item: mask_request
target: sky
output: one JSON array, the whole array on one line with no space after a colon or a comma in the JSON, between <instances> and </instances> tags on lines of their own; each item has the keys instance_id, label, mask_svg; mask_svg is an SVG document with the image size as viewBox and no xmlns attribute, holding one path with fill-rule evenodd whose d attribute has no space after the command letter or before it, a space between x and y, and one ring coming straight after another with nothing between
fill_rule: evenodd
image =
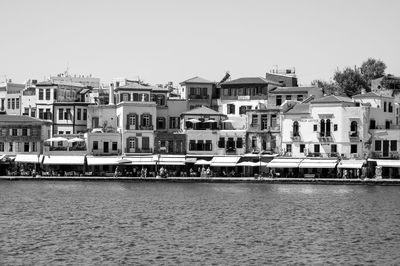
<instances>
[{"instance_id":1,"label":"sky","mask_svg":"<svg viewBox=\"0 0 400 266\"><path fill-rule=\"evenodd\" d=\"M262 76L276 66L281 69L295 67L300 84L305 85L316 79L329 80L336 69L358 65L370 57L382 60L387 66L387 73L400 75L400 17L398 13L400 1L383 0L379 1L337 0L332 1L296 0L277 1L261 0L196 0L147 0L143 1L103 0L37 0L33 1L1 0L0 47L0 80L11 79L15 82L24 82L29 79L41 80L68 70L71 74L90 75L101 78L102 82L109 83L112 78L123 77L143 80L151 84L164 84L170 80L176 84L197 75L212 81L220 81L227 70L233 79L248 76Z\"/></svg>"}]
</instances>

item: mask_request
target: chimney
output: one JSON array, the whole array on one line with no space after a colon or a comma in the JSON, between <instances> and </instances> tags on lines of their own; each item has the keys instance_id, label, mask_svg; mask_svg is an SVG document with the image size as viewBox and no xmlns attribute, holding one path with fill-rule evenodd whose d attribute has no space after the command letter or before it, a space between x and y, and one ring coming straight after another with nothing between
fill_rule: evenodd
<instances>
[{"instance_id":1,"label":"chimney","mask_svg":"<svg viewBox=\"0 0 400 266\"><path fill-rule=\"evenodd\" d=\"M361 89L361 94L366 94L366 89L364 88Z\"/></svg>"},{"instance_id":2,"label":"chimney","mask_svg":"<svg viewBox=\"0 0 400 266\"><path fill-rule=\"evenodd\" d=\"M114 83L112 83L110 84L109 99L109 105L114 105Z\"/></svg>"}]
</instances>

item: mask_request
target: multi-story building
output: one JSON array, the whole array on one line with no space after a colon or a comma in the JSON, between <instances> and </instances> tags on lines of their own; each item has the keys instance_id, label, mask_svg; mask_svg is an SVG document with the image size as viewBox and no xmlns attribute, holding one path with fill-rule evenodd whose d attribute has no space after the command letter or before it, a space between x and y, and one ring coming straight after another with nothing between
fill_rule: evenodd
<instances>
[{"instance_id":1,"label":"multi-story building","mask_svg":"<svg viewBox=\"0 0 400 266\"><path fill-rule=\"evenodd\" d=\"M181 92L181 98L188 100L189 110L203 106L211 107L211 102L215 87L215 82L210 81L200 77L195 77L190 79L189 79L180 83L182 87Z\"/></svg>"},{"instance_id":2,"label":"multi-story building","mask_svg":"<svg viewBox=\"0 0 400 266\"><path fill-rule=\"evenodd\" d=\"M20 84L9 82L7 82L5 87L6 89L6 93L4 98L0 99L1 103L0 104L1 105L5 107L5 110L8 115L21 115L21 92L25 89L25 85L24 84Z\"/></svg>"}]
</instances>

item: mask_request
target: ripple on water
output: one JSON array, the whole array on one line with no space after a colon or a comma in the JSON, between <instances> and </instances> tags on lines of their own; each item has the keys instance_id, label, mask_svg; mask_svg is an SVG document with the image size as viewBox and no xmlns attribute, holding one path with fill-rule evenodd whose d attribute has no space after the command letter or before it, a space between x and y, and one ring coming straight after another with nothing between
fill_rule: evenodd
<instances>
[{"instance_id":1,"label":"ripple on water","mask_svg":"<svg viewBox=\"0 0 400 266\"><path fill-rule=\"evenodd\" d=\"M193 184L62 182L0 182L0 261L2 265L40 264L45 265L69 265L172 264L210 264L215 265L262 264L400 264L398 249L400 245L400 227L398 221L400 214L400 193L397 187L249 184Z\"/></svg>"}]
</instances>

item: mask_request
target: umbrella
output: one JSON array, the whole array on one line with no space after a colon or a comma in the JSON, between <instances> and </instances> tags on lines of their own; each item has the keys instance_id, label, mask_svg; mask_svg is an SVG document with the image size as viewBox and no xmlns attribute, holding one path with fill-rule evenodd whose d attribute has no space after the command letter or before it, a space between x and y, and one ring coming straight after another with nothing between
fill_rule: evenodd
<instances>
[{"instance_id":1,"label":"umbrella","mask_svg":"<svg viewBox=\"0 0 400 266\"><path fill-rule=\"evenodd\" d=\"M79 138L73 138L71 139L70 139L67 141L71 143L76 142L83 142L86 140Z\"/></svg>"},{"instance_id":2,"label":"umbrella","mask_svg":"<svg viewBox=\"0 0 400 266\"><path fill-rule=\"evenodd\" d=\"M132 161L127 159L121 158L123 159L121 159L117 161L119 164L129 163Z\"/></svg>"},{"instance_id":3,"label":"umbrella","mask_svg":"<svg viewBox=\"0 0 400 266\"><path fill-rule=\"evenodd\" d=\"M194 118L192 119L186 120L189 122L194 123L198 123L201 121L199 120Z\"/></svg>"},{"instance_id":4,"label":"umbrella","mask_svg":"<svg viewBox=\"0 0 400 266\"><path fill-rule=\"evenodd\" d=\"M259 165L253 162L247 161L242 162L235 165L237 166L247 166L252 167L259 166Z\"/></svg>"},{"instance_id":5,"label":"umbrella","mask_svg":"<svg viewBox=\"0 0 400 266\"><path fill-rule=\"evenodd\" d=\"M200 159L201 160L197 160L195 163L195 165L210 165L211 162L206 160Z\"/></svg>"},{"instance_id":6,"label":"umbrella","mask_svg":"<svg viewBox=\"0 0 400 266\"><path fill-rule=\"evenodd\" d=\"M67 139L62 137L55 137L51 138L44 141L52 142L67 141Z\"/></svg>"},{"instance_id":7,"label":"umbrella","mask_svg":"<svg viewBox=\"0 0 400 266\"><path fill-rule=\"evenodd\" d=\"M262 162L260 163L261 162L256 162L254 163L256 167L257 166L266 166L269 164L265 162L260 161Z\"/></svg>"},{"instance_id":8,"label":"umbrella","mask_svg":"<svg viewBox=\"0 0 400 266\"><path fill-rule=\"evenodd\" d=\"M211 119L209 120L204 121L204 123L211 123L218 122L212 119Z\"/></svg>"},{"instance_id":9,"label":"umbrella","mask_svg":"<svg viewBox=\"0 0 400 266\"><path fill-rule=\"evenodd\" d=\"M224 123L232 123L235 121L228 119L226 120L221 121Z\"/></svg>"}]
</instances>

